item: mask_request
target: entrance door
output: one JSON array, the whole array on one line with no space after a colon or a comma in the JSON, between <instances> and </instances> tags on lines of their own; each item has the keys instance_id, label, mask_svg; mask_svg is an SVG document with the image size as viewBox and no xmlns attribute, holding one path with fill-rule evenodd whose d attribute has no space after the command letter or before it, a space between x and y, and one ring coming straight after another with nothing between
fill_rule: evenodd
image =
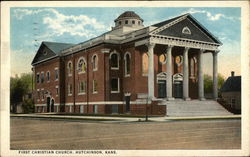
<instances>
[{"instance_id":1,"label":"entrance door","mask_svg":"<svg viewBox=\"0 0 250 157\"><path fill-rule=\"evenodd\" d=\"M158 97L161 98L165 98L166 96L166 80L158 80Z\"/></svg>"},{"instance_id":2,"label":"entrance door","mask_svg":"<svg viewBox=\"0 0 250 157\"><path fill-rule=\"evenodd\" d=\"M47 97L47 112L50 112L50 97Z\"/></svg>"},{"instance_id":3,"label":"entrance door","mask_svg":"<svg viewBox=\"0 0 250 157\"><path fill-rule=\"evenodd\" d=\"M51 112L54 112L54 99L52 99L51 102Z\"/></svg>"},{"instance_id":4,"label":"entrance door","mask_svg":"<svg viewBox=\"0 0 250 157\"><path fill-rule=\"evenodd\" d=\"M182 81L175 81L174 84L174 94L175 96L173 97L178 98L182 98L183 96L183 89L182 85L183 87Z\"/></svg>"}]
</instances>

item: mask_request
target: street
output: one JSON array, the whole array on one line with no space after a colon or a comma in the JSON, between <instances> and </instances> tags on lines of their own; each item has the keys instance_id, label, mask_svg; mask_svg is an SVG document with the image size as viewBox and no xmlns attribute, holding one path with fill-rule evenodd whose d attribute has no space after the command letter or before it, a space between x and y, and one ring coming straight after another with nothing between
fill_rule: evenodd
<instances>
[{"instance_id":1,"label":"street","mask_svg":"<svg viewBox=\"0 0 250 157\"><path fill-rule=\"evenodd\" d=\"M33 119L11 118L10 125L11 123L10 132L11 144L10 148L15 150L22 149L50 149L54 150L67 149L77 150L90 149L118 149L122 150L129 149L240 149L241 145L241 119L229 120L200 120L178 121L154 122L95 122L77 121L59 120Z\"/></svg>"}]
</instances>

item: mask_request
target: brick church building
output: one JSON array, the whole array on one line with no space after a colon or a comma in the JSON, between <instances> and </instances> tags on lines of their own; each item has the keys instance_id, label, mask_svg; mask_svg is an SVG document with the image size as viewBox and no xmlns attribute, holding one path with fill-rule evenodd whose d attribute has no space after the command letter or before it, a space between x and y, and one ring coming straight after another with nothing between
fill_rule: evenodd
<instances>
[{"instance_id":1,"label":"brick church building","mask_svg":"<svg viewBox=\"0 0 250 157\"><path fill-rule=\"evenodd\" d=\"M97 37L78 44L74 44L51 42L42 42L32 62L33 70L35 77L35 112L42 112L90 113L103 114L123 113L138 114L145 114L146 103L148 107L148 114L157 115L162 115L166 114L166 106L164 102L180 100L187 101L194 99L204 100L203 68L204 53L211 53L213 56L213 95L216 100L217 96L217 56L221 42L214 36L190 14L185 14L144 28L142 17L131 11L126 11L114 20L115 24L111 31L105 33Z\"/></svg>"}]
</instances>

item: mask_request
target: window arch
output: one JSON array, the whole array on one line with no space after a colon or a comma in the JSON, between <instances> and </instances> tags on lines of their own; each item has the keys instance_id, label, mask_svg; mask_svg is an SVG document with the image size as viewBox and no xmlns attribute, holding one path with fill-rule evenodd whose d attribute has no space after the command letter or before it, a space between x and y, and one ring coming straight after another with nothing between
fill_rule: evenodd
<instances>
[{"instance_id":1,"label":"window arch","mask_svg":"<svg viewBox=\"0 0 250 157\"><path fill-rule=\"evenodd\" d=\"M128 52L126 52L124 56L124 60L125 62L124 67L125 65L124 69L125 67L125 76L130 76L130 70L131 58L131 54Z\"/></svg>"},{"instance_id":2,"label":"window arch","mask_svg":"<svg viewBox=\"0 0 250 157\"><path fill-rule=\"evenodd\" d=\"M86 61L84 57L80 57L77 63L77 69L78 73L85 73L86 71L87 65Z\"/></svg>"},{"instance_id":3,"label":"window arch","mask_svg":"<svg viewBox=\"0 0 250 157\"><path fill-rule=\"evenodd\" d=\"M115 51L111 53L110 56L110 61L111 69L117 69L115 70L119 69L119 59L120 57L118 52Z\"/></svg>"},{"instance_id":4,"label":"window arch","mask_svg":"<svg viewBox=\"0 0 250 157\"><path fill-rule=\"evenodd\" d=\"M144 76L148 74L148 65L149 67L148 62L148 57L147 53L143 53L142 58L142 73Z\"/></svg>"},{"instance_id":5,"label":"window arch","mask_svg":"<svg viewBox=\"0 0 250 157\"><path fill-rule=\"evenodd\" d=\"M97 71L98 67L98 57L95 53L92 57L92 61L93 71Z\"/></svg>"},{"instance_id":6,"label":"window arch","mask_svg":"<svg viewBox=\"0 0 250 157\"><path fill-rule=\"evenodd\" d=\"M69 61L67 65L68 75L71 76L72 74L73 68L72 61Z\"/></svg>"}]
</instances>

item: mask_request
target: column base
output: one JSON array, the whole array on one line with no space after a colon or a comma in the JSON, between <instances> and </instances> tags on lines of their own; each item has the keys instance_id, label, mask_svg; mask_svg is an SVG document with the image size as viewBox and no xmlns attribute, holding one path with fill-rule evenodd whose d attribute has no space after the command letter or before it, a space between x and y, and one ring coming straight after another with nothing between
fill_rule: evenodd
<instances>
[{"instance_id":1,"label":"column base","mask_svg":"<svg viewBox=\"0 0 250 157\"><path fill-rule=\"evenodd\" d=\"M189 98L182 98L186 101L188 101L192 100L188 97Z\"/></svg>"},{"instance_id":2,"label":"column base","mask_svg":"<svg viewBox=\"0 0 250 157\"><path fill-rule=\"evenodd\" d=\"M166 101L172 101L176 99L172 97L171 97L166 99L168 100Z\"/></svg>"},{"instance_id":3,"label":"column base","mask_svg":"<svg viewBox=\"0 0 250 157\"><path fill-rule=\"evenodd\" d=\"M199 98L200 101L205 101L207 99L203 98Z\"/></svg>"}]
</instances>

